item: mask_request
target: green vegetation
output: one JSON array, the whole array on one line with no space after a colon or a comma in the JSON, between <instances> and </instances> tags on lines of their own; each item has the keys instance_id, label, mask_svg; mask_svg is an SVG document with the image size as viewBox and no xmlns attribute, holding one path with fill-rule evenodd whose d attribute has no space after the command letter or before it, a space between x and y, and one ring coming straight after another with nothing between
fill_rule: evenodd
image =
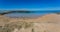
<instances>
[{"instance_id":1,"label":"green vegetation","mask_svg":"<svg viewBox=\"0 0 60 32\"><path fill-rule=\"evenodd\" d=\"M6 11L2 13L0 13L0 15L3 15L13 13L31 13L31 11L20 10L18 11Z\"/></svg>"},{"instance_id":2,"label":"green vegetation","mask_svg":"<svg viewBox=\"0 0 60 32\"><path fill-rule=\"evenodd\" d=\"M60 14L60 12L55 13L58 14Z\"/></svg>"},{"instance_id":3,"label":"green vegetation","mask_svg":"<svg viewBox=\"0 0 60 32\"><path fill-rule=\"evenodd\" d=\"M32 29L32 32L34 32L34 29Z\"/></svg>"}]
</instances>

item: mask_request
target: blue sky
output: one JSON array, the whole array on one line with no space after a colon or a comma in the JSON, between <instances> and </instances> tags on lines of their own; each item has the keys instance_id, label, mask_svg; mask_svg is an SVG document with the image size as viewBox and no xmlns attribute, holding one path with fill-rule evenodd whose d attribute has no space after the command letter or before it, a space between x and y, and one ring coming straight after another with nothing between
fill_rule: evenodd
<instances>
[{"instance_id":1,"label":"blue sky","mask_svg":"<svg viewBox=\"0 0 60 32\"><path fill-rule=\"evenodd\" d=\"M3 9L22 9L35 10L60 10L60 0L0 0L0 7L1 11Z\"/></svg>"}]
</instances>

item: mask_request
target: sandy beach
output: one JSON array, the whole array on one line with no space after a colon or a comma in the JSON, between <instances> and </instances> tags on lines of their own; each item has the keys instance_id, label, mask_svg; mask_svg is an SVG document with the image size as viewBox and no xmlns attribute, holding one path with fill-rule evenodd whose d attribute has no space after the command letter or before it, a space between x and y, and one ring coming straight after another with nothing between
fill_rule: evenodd
<instances>
[{"instance_id":1,"label":"sandy beach","mask_svg":"<svg viewBox=\"0 0 60 32\"><path fill-rule=\"evenodd\" d=\"M40 17L34 18L13 18L7 17L3 15L0 15L0 25L1 29L0 27L0 32L8 32L6 31L11 32L60 32L60 15L56 14L47 14L45 15ZM10 30L10 28L11 28L11 29ZM8 30L7 31L7 29L8 29Z\"/></svg>"}]
</instances>

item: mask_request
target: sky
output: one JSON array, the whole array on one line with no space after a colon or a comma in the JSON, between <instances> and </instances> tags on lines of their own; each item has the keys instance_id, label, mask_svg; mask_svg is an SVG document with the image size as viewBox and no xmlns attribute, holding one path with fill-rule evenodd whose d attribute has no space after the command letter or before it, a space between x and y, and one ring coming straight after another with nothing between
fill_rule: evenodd
<instances>
[{"instance_id":1,"label":"sky","mask_svg":"<svg viewBox=\"0 0 60 32\"><path fill-rule=\"evenodd\" d=\"M8 9L8 10L11 9L9 10L14 9L21 9L24 10L22 9L26 10L24 9L29 10L60 10L60 0L0 0L0 8L1 10Z\"/></svg>"}]
</instances>

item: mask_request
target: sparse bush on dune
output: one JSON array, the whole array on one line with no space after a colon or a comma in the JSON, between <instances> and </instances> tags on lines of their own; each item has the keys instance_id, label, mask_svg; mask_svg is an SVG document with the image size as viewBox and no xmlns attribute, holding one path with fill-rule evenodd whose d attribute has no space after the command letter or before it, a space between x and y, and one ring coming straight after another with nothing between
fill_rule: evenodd
<instances>
[{"instance_id":1,"label":"sparse bush on dune","mask_svg":"<svg viewBox=\"0 0 60 32\"><path fill-rule=\"evenodd\" d=\"M26 29L27 28L32 27L34 25L32 23L22 22L14 22L6 24L5 25L3 29L2 27L2 31L5 32L11 32L16 28L20 30L22 28Z\"/></svg>"}]
</instances>

